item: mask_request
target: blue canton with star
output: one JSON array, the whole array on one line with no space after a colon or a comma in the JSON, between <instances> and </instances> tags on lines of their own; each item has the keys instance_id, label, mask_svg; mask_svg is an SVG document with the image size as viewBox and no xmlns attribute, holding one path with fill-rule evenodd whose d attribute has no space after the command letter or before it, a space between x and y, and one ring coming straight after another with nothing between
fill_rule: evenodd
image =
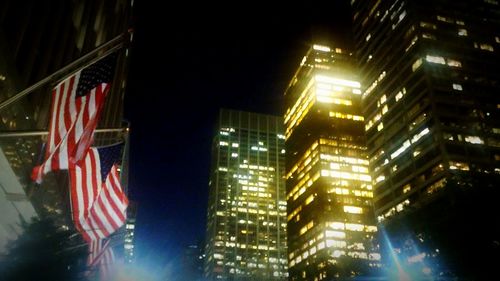
<instances>
[{"instance_id":1,"label":"blue canton with star","mask_svg":"<svg viewBox=\"0 0 500 281\"><path fill-rule=\"evenodd\" d=\"M99 154L102 182L104 182L113 165L121 160L122 153L123 143L113 145L99 148L97 148Z\"/></svg>"},{"instance_id":2,"label":"blue canton with star","mask_svg":"<svg viewBox=\"0 0 500 281\"><path fill-rule=\"evenodd\" d=\"M116 52L87 67L81 71L80 78L77 88L76 93L76 97L86 96L92 89L96 88L98 84L105 83L110 83L113 78L114 74L114 70L116 63L117 57Z\"/></svg>"}]
</instances>

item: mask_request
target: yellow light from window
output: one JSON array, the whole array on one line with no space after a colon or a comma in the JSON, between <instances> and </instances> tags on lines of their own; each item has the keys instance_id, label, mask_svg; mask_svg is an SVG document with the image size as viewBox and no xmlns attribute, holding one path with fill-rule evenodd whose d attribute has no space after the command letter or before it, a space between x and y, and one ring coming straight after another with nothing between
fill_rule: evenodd
<instances>
[{"instance_id":1,"label":"yellow light from window","mask_svg":"<svg viewBox=\"0 0 500 281\"><path fill-rule=\"evenodd\" d=\"M350 80L343 79L332 77L321 75L316 75L315 78L316 82L320 82L329 83L334 85L345 86L359 89L361 86L359 82Z\"/></svg>"},{"instance_id":2,"label":"yellow light from window","mask_svg":"<svg viewBox=\"0 0 500 281\"><path fill-rule=\"evenodd\" d=\"M340 222L330 222L329 224L330 228L335 229L344 229L344 223Z\"/></svg>"},{"instance_id":3,"label":"yellow light from window","mask_svg":"<svg viewBox=\"0 0 500 281\"><path fill-rule=\"evenodd\" d=\"M306 232L311 229L314 225L313 221L310 221L310 222L303 227L302 227L300 231L300 235L304 234Z\"/></svg>"},{"instance_id":4,"label":"yellow light from window","mask_svg":"<svg viewBox=\"0 0 500 281\"><path fill-rule=\"evenodd\" d=\"M332 50L327 46L326 46L314 44L313 47L314 50L325 52L329 52Z\"/></svg>"},{"instance_id":5,"label":"yellow light from window","mask_svg":"<svg viewBox=\"0 0 500 281\"><path fill-rule=\"evenodd\" d=\"M346 236L345 232L339 231L332 231L328 230L325 232L325 236L328 238L332 237L339 238L345 238Z\"/></svg>"},{"instance_id":6,"label":"yellow light from window","mask_svg":"<svg viewBox=\"0 0 500 281\"><path fill-rule=\"evenodd\" d=\"M311 203L314 199L314 195L310 195L305 201L305 205L307 205Z\"/></svg>"},{"instance_id":7,"label":"yellow light from window","mask_svg":"<svg viewBox=\"0 0 500 281\"><path fill-rule=\"evenodd\" d=\"M344 206L343 208L344 212L349 213L357 214L361 214L363 213L363 209L359 207L353 206Z\"/></svg>"}]
</instances>

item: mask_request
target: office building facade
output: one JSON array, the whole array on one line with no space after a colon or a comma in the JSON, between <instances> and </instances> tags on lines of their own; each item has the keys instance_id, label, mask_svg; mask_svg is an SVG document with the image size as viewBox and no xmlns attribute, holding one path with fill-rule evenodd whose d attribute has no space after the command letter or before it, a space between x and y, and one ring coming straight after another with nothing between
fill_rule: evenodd
<instances>
[{"instance_id":1,"label":"office building facade","mask_svg":"<svg viewBox=\"0 0 500 281\"><path fill-rule=\"evenodd\" d=\"M304 57L285 93L286 104L285 123L286 149L287 153L286 170L289 267L290 280L329 280L367 274L373 269L378 268L380 259L375 238L376 228L371 202L373 195L371 178L368 172L368 167L360 102L361 94L360 85L354 72L352 55L344 49L317 45L313 45Z\"/></svg>"},{"instance_id":2,"label":"office building facade","mask_svg":"<svg viewBox=\"0 0 500 281\"><path fill-rule=\"evenodd\" d=\"M124 252L124 262L128 264L133 264L136 260L135 240L136 235L135 230L136 226L137 210L137 203L134 201L129 201L129 205L127 209L127 217L125 225L124 242L123 248Z\"/></svg>"},{"instance_id":3,"label":"office building facade","mask_svg":"<svg viewBox=\"0 0 500 281\"><path fill-rule=\"evenodd\" d=\"M497 212L492 201L499 193L489 185L497 182L500 171L500 95L500 73L497 68L500 57L500 7L498 1L443 1L404 1L396 0L387 1L353 0L354 33L363 89L362 99L370 167L374 181L374 201L376 217L387 227L399 224L419 235L421 230L447 227L451 232L441 239L446 244L460 236L463 242L449 258L456 256L472 242L476 250L465 256L484 256L476 251L490 251L498 237L499 229L493 224L471 227L458 227L462 223L474 221L479 217L486 221L495 220L493 213ZM485 177L491 178L471 188L466 188L466 183ZM436 245L423 252L426 257L432 256L428 251L439 252L440 246ZM496 237L478 233L478 229L484 227L490 233L496 233ZM392 232L388 236L396 241L402 233ZM423 215L418 220L409 220L419 213ZM490 256L499 256L492 252ZM463 268L472 266L464 264Z\"/></svg>"},{"instance_id":4,"label":"office building facade","mask_svg":"<svg viewBox=\"0 0 500 281\"><path fill-rule=\"evenodd\" d=\"M283 122L281 118L268 115L222 109L219 114L212 149L212 165L210 175L204 274L207 280L287 280L286 243L286 208L284 174L284 162L285 158Z\"/></svg>"}]
</instances>

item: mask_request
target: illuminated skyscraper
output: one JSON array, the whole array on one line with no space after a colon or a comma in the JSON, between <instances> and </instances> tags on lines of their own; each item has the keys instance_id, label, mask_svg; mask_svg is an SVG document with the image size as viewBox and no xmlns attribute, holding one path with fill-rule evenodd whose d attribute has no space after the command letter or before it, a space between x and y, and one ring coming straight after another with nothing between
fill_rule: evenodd
<instances>
[{"instance_id":1,"label":"illuminated skyscraper","mask_svg":"<svg viewBox=\"0 0 500 281\"><path fill-rule=\"evenodd\" d=\"M124 243L124 262L129 264L134 263L136 259L135 242L135 232L137 213L137 203L134 201L129 201L129 205L127 209L127 219L125 224Z\"/></svg>"},{"instance_id":2,"label":"illuminated skyscraper","mask_svg":"<svg viewBox=\"0 0 500 281\"><path fill-rule=\"evenodd\" d=\"M480 260L482 265L473 270L485 274L499 263L500 248L496 246L500 240L499 224L488 223L471 227L462 225L478 220L490 222L497 220L498 176L500 172L500 75L498 68L500 57L500 1L492 0L477 1L467 0L434 0L414 1L392 0L388 1L352 0L355 39L363 89L362 100L366 125L368 153L374 182L374 203L376 215L389 231L399 224L421 236L428 230L434 230L434 238L445 242L437 245L444 252L440 245L452 245L448 262L455 258L460 264L460 251L463 265L453 266L457 269L472 269L474 263L469 257L493 257ZM398 239L401 235L397 231L388 233L391 239ZM470 183L486 177L490 178L479 184ZM422 254L425 258L432 256L428 250ZM427 273L436 273L428 268Z\"/></svg>"},{"instance_id":3,"label":"illuminated skyscraper","mask_svg":"<svg viewBox=\"0 0 500 281\"><path fill-rule=\"evenodd\" d=\"M284 172L284 137L282 118L254 113L236 111L224 109L220 111L212 149L212 166L210 176L204 275L209 280L287 280L286 241L286 210Z\"/></svg>"},{"instance_id":4,"label":"illuminated skyscraper","mask_svg":"<svg viewBox=\"0 0 500 281\"><path fill-rule=\"evenodd\" d=\"M373 238L377 230L373 214L371 201L373 196L371 177L368 172L368 159L366 155L363 121L360 106L361 90L353 71L351 54L340 48L332 49L326 46L314 45L307 53L285 92L286 104L285 122L287 159L286 164L286 175L288 219L289 271L291 280L331 280L336 277L346 277L359 274L365 274L373 267L379 266L380 256Z\"/></svg>"}]
</instances>

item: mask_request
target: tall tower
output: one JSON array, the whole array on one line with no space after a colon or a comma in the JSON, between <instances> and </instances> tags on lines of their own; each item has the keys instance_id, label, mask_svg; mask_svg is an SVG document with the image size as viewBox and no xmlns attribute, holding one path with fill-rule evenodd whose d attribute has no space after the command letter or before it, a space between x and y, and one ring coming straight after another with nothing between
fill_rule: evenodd
<instances>
[{"instance_id":1,"label":"tall tower","mask_svg":"<svg viewBox=\"0 0 500 281\"><path fill-rule=\"evenodd\" d=\"M125 224L124 243L124 262L127 264L131 264L135 263L136 259L135 240L135 231L137 215L137 203L134 201L129 201L129 205L127 209L127 219Z\"/></svg>"},{"instance_id":2,"label":"tall tower","mask_svg":"<svg viewBox=\"0 0 500 281\"><path fill-rule=\"evenodd\" d=\"M439 0L411 1L394 0L386 1L352 0L355 39L363 89L362 100L366 125L368 153L373 174L375 198L374 202L376 217L384 224L395 247L403 247L395 241L402 236L398 224L418 236L418 240L435 239L435 249L424 247L420 254L424 263L438 251L446 255L444 246L456 245L448 248L450 255L443 260L458 271L471 270L487 275L488 270L494 270L499 261L500 250L496 245L500 239L499 224L484 225L484 231L479 231L482 226L464 226L463 222L475 222L479 216L482 221L496 221L498 190L500 166L500 73L497 68L500 57L500 1ZM475 268L470 257L491 256ZM436 269L427 267L425 274L436 274Z\"/></svg>"},{"instance_id":3,"label":"tall tower","mask_svg":"<svg viewBox=\"0 0 500 281\"><path fill-rule=\"evenodd\" d=\"M267 115L223 109L220 111L212 148L212 166L210 176L204 275L209 280L287 280L286 243L286 208L284 174L284 135L282 118Z\"/></svg>"},{"instance_id":4,"label":"tall tower","mask_svg":"<svg viewBox=\"0 0 500 281\"><path fill-rule=\"evenodd\" d=\"M379 265L380 256L373 238L377 230L373 214L371 201L373 196L371 177L368 172L368 160L366 154L363 123L360 106L360 84L354 75L351 54L342 49L318 45L313 45L306 54L285 93L286 107L285 119L287 160L286 165L286 175L288 220L289 270L291 280L331 280L336 277L349 277L353 275L366 274L371 268Z\"/></svg>"}]
</instances>

